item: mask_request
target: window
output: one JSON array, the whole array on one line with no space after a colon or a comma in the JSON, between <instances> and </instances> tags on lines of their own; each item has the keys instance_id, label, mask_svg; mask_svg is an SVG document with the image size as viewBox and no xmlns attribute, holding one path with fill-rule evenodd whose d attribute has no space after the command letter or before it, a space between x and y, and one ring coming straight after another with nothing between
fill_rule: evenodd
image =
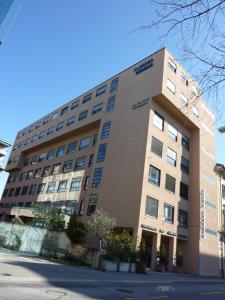
<instances>
[{"instance_id":1,"label":"window","mask_svg":"<svg viewBox=\"0 0 225 300\"><path fill-rule=\"evenodd\" d=\"M199 117L199 110L194 106L192 106L192 110L193 114L197 117Z\"/></svg>"},{"instance_id":2,"label":"window","mask_svg":"<svg viewBox=\"0 0 225 300\"><path fill-rule=\"evenodd\" d=\"M34 126L33 126L29 128L29 132L32 132L34 130Z\"/></svg>"},{"instance_id":3,"label":"window","mask_svg":"<svg viewBox=\"0 0 225 300\"><path fill-rule=\"evenodd\" d=\"M79 99L75 100L71 105L71 110L72 110L78 107L79 105Z\"/></svg>"},{"instance_id":4,"label":"window","mask_svg":"<svg viewBox=\"0 0 225 300\"><path fill-rule=\"evenodd\" d=\"M54 193L55 192L55 188L56 182L49 182L46 193L49 194L50 193Z\"/></svg>"},{"instance_id":5,"label":"window","mask_svg":"<svg viewBox=\"0 0 225 300\"><path fill-rule=\"evenodd\" d=\"M29 195L34 195L36 192L37 185L31 185L29 191Z\"/></svg>"},{"instance_id":6,"label":"window","mask_svg":"<svg viewBox=\"0 0 225 300\"><path fill-rule=\"evenodd\" d=\"M93 139L92 146L95 146L96 142L97 144L98 133L94 135Z\"/></svg>"},{"instance_id":7,"label":"window","mask_svg":"<svg viewBox=\"0 0 225 300\"><path fill-rule=\"evenodd\" d=\"M8 189L5 189L3 193L3 197L7 197L8 193Z\"/></svg>"},{"instance_id":8,"label":"window","mask_svg":"<svg viewBox=\"0 0 225 300\"><path fill-rule=\"evenodd\" d=\"M88 114L88 110L84 111L79 114L79 121L84 119L87 118Z\"/></svg>"},{"instance_id":9,"label":"window","mask_svg":"<svg viewBox=\"0 0 225 300\"><path fill-rule=\"evenodd\" d=\"M22 145L24 144L22 141L20 144L19 142L18 149L24 146ZM35 135L35 137L36 137L36 136Z\"/></svg>"},{"instance_id":10,"label":"window","mask_svg":"<svg viewBox=\"0 0 225 300\"><path fill-rule=\"evenodd\" d=\"M38 157L37 155L36 155L32 157L31 160L30 164L33 165L37 163Z\"/></svg>"},{"instance_id":11,"label":"window","mask_svg":"<svg viewBox=\"0 0 225 300\"><path fill-rule=\"evenodd\" d=\"M84 96L83 99L83 103L89 102L91 100L92 94L92 93L89 94Z\"/></svg>"},{"instance_id":12,"label":"window","mask_svg":"<svg viewBox=\"0 0 225 300\"><path fill-rule=\"evenodd\" d=\"M76 151L76 147L77 143L75 142L71 143L68 145L67 151L67 154L74 153Z\"/></svg>"},{"instance_id":13,"label":"window","mask_svg":"<svg viewBox=\"0 0 225 300\"><path fill-rule=\"evenodd\" d=\"M159 217L158 216L158 200L154 198L147 196L146 200L145 213L145 214L155 218Z\"/></svg>"},{"instance_id":14,"label":"window","mask_svg":"<svg viewBox=\"0 0 225 300\"><path fill-rule=\"evenodd\" d=\"M92 182L92 187L95 188L99 188L100 186L101 179L102 173L102 168L96 168L94 171L93 181Z\"/></svg>"},{"instance_id":15,"label":"window","mask_svg":"<svg viewBox=\"0 0 225 300\"><path fill-rule=\"evenodd\" d=\"M99 145L98 154L97 153L97 158L96 162L99 163L97 162L102 162L104 161L107 147L107 143Z\"/></svg>"},{"instance_id":16,"label":"window","mask_svg":"<svg viewBox=\"0 0 225 300\"><path fill-rule=\"evenodd\" d=\"M52 120L56 119L58 116L59 112L58 111L54 113L53 112L52 119Z\"/></svg>"},{"instance_id":17,"label":"window","mask_svg":"<svg viewBox=\"0 0 225 300\"><path fill-rule=\"evenodd\" d=\"M180 93L180 99L182 106L187 106L188 104L188 98L182 93Z\"/></svg>"},{"instance_id":18,"label":"window","mask_svg":"<svg viewBox=\"0 0 225 300\"><path fill-rule=\"evenodd\" d=\"M19 196L21 189L21 187L17 187L15 191L15 196Z\"/></svg>"},{"instance_id":19,"label":"window","mask_svg":"<svg viewBox=\"0 0 225 300\"><path fill-rule=\"evenodd\" d=\"M182 73L180 78L183 83L187 86L188 86L188 78Z\"/></svg>"},{"instance_id":20,"label":"window","mask_svg":"<svg viewBox=\"0 0 225 300\"><path fill-rule=\"evenodd\" d=\"M111 121L107 121L109 122L105 122L103 125L101 137L101 139L105 139L109 137L109 134L111 125Z\"/></svg>"},{"instance_id":21,"label":"window","mask_svg":"<svg viewBox=\"0 0 225 300\"><path fill-rule=\"evenodd\" d=\"M61 111L61 116L67 113L69 108L67 105L66 107L64 107Z\"/></svg>"},{"instance_id":22,"label":"window","mask_svg":"<svg viewBox=\"0 0 225 300\"><path fill-rule=\"evenodd\" d=\"M59 183L57 192L65 192L67 188L67 184L68 180L61 180Z\"/></svg>"},{"instance_id":23,"label":"window","mask_svg":"<svg viewBox=\"0 0 225 300\"><path fill-rule=\"evenodd\" d=\"M30 142L30 138L27 138L24 143L24 146L29 144ZM15 148L15 150L16 150L16 149Z\"/></svg>"},{"instance_id":24,"label":"window","mask_svg":"<svg viewBox=\"0 0 225 300\"><path fill-rule=\"evenodd\" d=\"M94 154L91 154L89 160L88 167L91 167L93 164Z\"/></svg>"},{"instance_id":25,"label":"window","mask_svg":"<svg viewBox=\"0 0 225 300\"><path fill-rule=\"evenodd\" d=\"M56 153L56 157L59 157L64 156L65 152L65 146L62 146L58 148Z\"/></svg>"},{"instance_id":26,"label":"window","mask_svg":"<svg viewBox=\"0 0 225 300\"><path fill-rule=\"evenodd\" d=\"M177 157L177 153L171 149L169 148L167 148L167 162L173 166L176 166Z\"/></svg>"},{"instance_id":27,"label":"window","mask_svg":"<svg viewBox=\"0 0 225 300\"><path fill-rule=\"evenodd\" d=\"M98 103L100 104L95 105L92 110L92 115L96 114L97 113L102 111L102 107L103 103Z\"/></svg>"},{"instance_id":28,"label":"window","mask_svg":"<svg viewBox=\"0 0 225 300\"><path fill-rule=\"evenodd\" d=\"M61 165L61 163L56 163L58 164L54 164L52 170L52 174L54 175L60 173Z\"/></svg>"},{"instance_id":29,"label":"window","mask_svg":"<svg viewBox=\"0 0 225 300\"><path fill-rule=\"evenodd\" d=\"M181 157L181 169L185 174L189 174L189 160L185 159L187 158Z\"/></svg>"},{"instance_id":30,"label":"window","mask_svg":"<svg viewBox=\"0 0 225 300\"><path fill-rule=\"evenodd\" d=\"M188 226L188 215L187 211L180 209L179 208L178 219L178 224L180 227L187 228Z\"/></svg>"},{"instance_id":31,"label":"window","mask_svg":"<svg viewBox=\"0 0 225 300\"><path fill-rule=\"evenodd\" d=\"M32 178L33 176L33 171L28 171L27 174L26 178L27 180Z\"/></svg>"},{"instance_id":32,"label":"window","mask_svg":"<svg viewBox=\"0 0 225 300\"><path fill-rule=\"evenodd\" d=\"M42 169L40 168L39 168L35 170L34 174L34 178L36 178L41 177L41 173Z\"/></svg>"},{"instance_id":33,"label":"window","mask_svg":"<svg viewBox=\"0 0 225 300\"><path fill-rule=\"evenodd\" d=\"M66 204L65 211L66 214L73 215L75 211L75 208L77 201L72 200L68 200Z\"/></svg>"},{"instance_id":34,"label":"window","mask_svg":"<svg viewBox=\"0 0 225 300\"><path fill-rule=\"evenodd\" d=\"M174 95L176 91L176 86L168 79L167 80L167 87Z\"/></svg>"},{"instance_id":35,"label":"window","mask_svg":"<svg viewBox=\"0 0 225 300\"><path fill-rule=\"evenodd\" d=\"M81 170L85 168L86 161L86 157L79 157L81 158L77 158L75 165L75 170Z\"/></svg>"},{"instance_id":36,"label":"window","mask_svg":"<svg viewBox=\"0 0 225 300\"><path fill-rule=\"evenodd\" d=\"M80 204L78 215L81 216L82 216L84 212L84 208L85 202L86 201L82 200L81 199Z\"/></svg>"},{"instance_id":37,"label":"window","mask_svg":"<svg viewBox=\"0 0 225 300\"><path fill-rule=\"evenodd\" d=\"M184 199L188 200L188 185L182 182L180 182L180 197L184 198Z\"/></svg>"},{"instance_id":38,"label":"window","mask_svg":"<svg viewBox=\"0 0 225 300\"><path fill-rule=\"evenodd\" d=\"M88 206L87 211L87 216L90 216L95 212L96 208L98 195L96 194L91 194L89 198Z\"/></svg>"},{"instance_id":39,"label":"window","mask_svg":"<svg viewBox=\"0 0 225 300\"><path fill-rule=\"evenodd\" d=\"M84 184L84 190L87 190L88 189L90 176L86 176Z\"/></svg>"},{"instance_id":40,"label":"window","mask_svg":"<svg viewBox=\"0 0 225 300\"><path fill-rule=\"evenodd\" d=\"M26 195L28 191L28 186L24 186L22 189L21 195Z\"/></svg>"},{"instance_id":41,"label":"window","mask_svg":"<svg viewBox=\"0 0 225 300\"><path fill-rule=\"evenodd\" d=\"M47 167L44 167L42 176L46 176L50 175L50 166L45 166Z\"/></svg>"},{"instance_id":42,"label":"window","mask_svg":"<svg viewBox=\"0 0 225 300\"><path fill-rule=\"evenodd\" d=\"M163 143L154 137L152 137L151 150L152 152L161 157L162 157Z\"/></svg>"},{"instance_id":43,"label":"window","mask_svg":"<svg viewBox=\"0 0 225 300\"><path fill-rule=\"evenodd\" d=\"M183 147L187 150L189 150L189 138L185 135L183 133L181 143Z\"/></svg>"},{"instance_id":44,"label":"window","mask_svg":"<svg viewBox=\"0 0 225 300\"><path fill-rule=\"evenodd\" d=\"M104 93L105 93L106 89L106 85L102 85L104 86L99 87L96 92L96 96L98 96Z\"/></svg>"},{"instance_id":45,"label":"window","mask_svg":"<svg viewBox=\"0 0 225 300\"><path fill-rule=\"evenodd\" d=\"M176 183L176 179L173 177L167 174L166 175L166 179L165 186L166 190L171 191L169 192L175 193Z\"/></svg>"},{"instance_id":46,"label":"window","mask_svg":"<svg viewBox=\"0 0 225 300\"><path fill-rule=\"evenodd\" d=\"M43 125L47 124L49 122L50 118L49 116L47 117L43 120Z\"/></svg>"},{"instance_id":47,"label":"window","mask_svg":"<svg viewBox=\"0 0 225 300\"><path fill-rule=\"evenodd\" d=\"M175 127L170 124L168 124L168 135L172 140L177 141L178 135L178 131Z\"/></svg>"},{"instance_id":48,"label":"window","mask_svg":"<svg viewBox=\"0 0 225 300\"><path fill-rule=\"evenodd\" d=\"M70 189L70 191L80 191L81 187L82 177L74 177L76 178L72 178Z\"/></svg>"},{"instance_id":49,"label":"window","mask_svg":"<svg viewBox=\"0 0 225 300\"><path fill-rule=\"evenodd\" d=\"M45 159L49 160L53 159L55 156L55 149L51 150L50 149L47 155L47 158Z\"/></svg>"},{"instance_id":50,"label":"window","mask_svg":"<svg viewBox=\"0 0 225 300\"><path fill-rule=\"evenodd\" d=\"M155 112L154 116L153 123L156 127L162 131L164 130L164 118L162 116Z\"/></svg>"},{"instance_id":51,"label":"window","mask_svg":"<svg viewBox=\"0 0 225 300\"><path fill-rule=\"evenodd\" d=\"M18 182L19 180L19 174L18 174L14 176L13 181L14 182Z\"/></svg>"},{"instance_id":52,"label":"window","mask_svg":"<svg viewBox=\"0 0 225 300\"><path fill-rule=\"evenodd\" d=\"M225 199L225 185L222 184L222 198Z\"/></svg>"},{"instance_id":53,"label":"window","mask_svg":"<svg viewBox=\"0 0 225 300\"><path fill-rule=\"evenodd\" d=\"M86 149L89 145L90 141L90 137L86 137L88 138L83 138L80 142L79 150Z\"/></svg>"},{"instance_id":54,"label":"window","mask_svg":"<svg viewBox=\"0 0 225 300\"><path fill-rule=\"evenodd\" d=\"M165 203L164 206L164 221L168 223L173 223L174 221L174 206L172 206L168 204Z\"/></svg>"},{"instance_id":55,"label":"window","mask_svg":"<svg viewBox=\"0 0 225 300\"><path fill-rule=\"evenodd\" d=\"M39 128L40 128L41 124L41 122L38 122L35 127L36 129Z\"/></svg>"},{"instance_id":56,"label":"window","mask_svg":"<svg viewBox=\"0 0 225 300\"><path fill-rule=\"evenodd\" d=\"M118 88L119 78L118 76L117 78L115 78L111 81L110 92L111 93L116 92Z\"/></svg>"},{"instance_id":57,"label":"window","mask_svg":"<svg viewBox=\"0 0 225 300\"><path fill-rule=\"evenodd\" d=\"M40 139L46 136L46 131L41 131L39 135L39 139Z\"/></svg>"},{"instance_id":58,"label":"window","mask_svg":"<svg viewBox=\"0 0 225 300\"><path fill-rule=\"evenodd\" d=\"M177 67L175 63L169 58L168 63L169 68L175 73L176 73Z\"/></svg>"},{"instance_id":59,"label":"window","mask_svg":"<svg viewBox=\"0 0 225 300\"><path fill-rule=\"evenodd\" d=\"M37 194L43 194L45 189L46 183L42 183L38 185Z\"/></svg>"},{"instance_id":60,"label":"window","mask_svg":"<svg viewBox=\"0 0 225 300\"><path fill-rule=\"evenodd\" d=\"M68 160L70 161L65 161L63 167L62 172L66 173L64 172L70 172L72 169L72 164L73 160Z\"/></svg>"},{"instance_id":61,"label":"window","mask_svg":"<svg viewBox=\"0 0 225 300\"><path fill-rule=\"evenodd\" d=\"M38 162L41 162L45 160L47 155L47 153L44 153L40 154L40 155L38 159Z\"/></svg>"},{"instance_id":62,"label":"window","mask_svg":"<svg viewBox=\"0 0 225 300\"><path fill-rule=\"evenodd\" d=\"M150 164L148 179L149 182L157 186L160 186L160 183L161 171L157 168L151 165Z\"/></svg>"},{"instance_id":63,"label":"window","mask_svg":"<svg viewBox=\"0 0 225 300\"><path fill-rule=\"evenodd\" d=\"M67 126L73 125L75 122L75 116L71 116L73 117L68 118L67 122Z\"/></svg>"},{"instance_id":64,"label":"window","mask_svg":"<svg viewBox=\"0 0 225 300\"><path fill-rule=\"evenodd\" d=\"M56 127L56 131L58 131L62 129L63 129L64 125L64 122L59 122L61 123L58 123Z\"/></svg>"},{"instance_id":65,"label":"window","mask_svg":"<svg viewBox=\"0 0 225 300\"><path fill-rule=\"evenodd\" d=\"M114 110L115 103L116 97L117 96L113 96L109 98L107 104L106 112L110 112Z\"/></svg>"},{"instance_id":66,"label":"window","mask_svg":"<svg viewBox=\"0 0 225 300\"><path fill-rule=\"evenodd\" d=\"M37 140L38 136L37 135L33 135L35 136L32 136L31 141L31 143Z\"/></svg>"},{"instance_id":67,"label":"window","mask_svg":"<svg viewBox=\"0 0 225 300\"><path fill-rule=\"evenodd\" d=\"M49 135L53 133L54 131L54 127L50 127L49 129L48 127L47 134L48 135Z\"/></svg>"}]
</instances>

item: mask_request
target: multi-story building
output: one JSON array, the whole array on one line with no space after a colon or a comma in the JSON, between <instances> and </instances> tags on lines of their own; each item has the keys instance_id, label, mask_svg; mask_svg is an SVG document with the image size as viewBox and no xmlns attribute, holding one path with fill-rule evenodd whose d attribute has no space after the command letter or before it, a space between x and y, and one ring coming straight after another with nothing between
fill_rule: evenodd
<instances>
[{"instance_id":1,"label":"multi-story building","mask_svg":"<svg viewBox=\"0 0 225 300\"><path fill-rule=\"evenodd\" d=\"M217 163L215 167L215 171L217 175L217 189L218 209L218 226L219 252L219 256L220 260L219 261L219 266L220 274L224 279L225 273L225 166L219 163Z\"/></svg>"},{"instance_id":2,"label":"multi-story building","mask_svg":"<svg viewBox=\"0 0 225 300\"><path fill-rule=\"evenodd\" d=\"M4 172L5 167L4 169L4 158L7 154L7 148L11 146L9 143L1 139L0 140L0 174L3 170Z\"/></svg>"},{"instance_id":3,"label":"multi-story building","mask_svg":"<svg viewBox=\"0 0 225 300\"><path fill-rule=\"evenodd\" d=\"M80 220L87 221L96 208L102 208L116 218L118 228L125 228L132 233L137 244L144 237L148 252L148 266L154 269L160 242L166 246L170 271L172 269L177 247L181 248L184 256L184 270L188 272L209 275L218 275L218 244L217 229L216 176L213 170L215 165L215 141L214 114L199 95L199 89L184 69L164 47L159 51L146 58L52 112L20 131L17 136L6 168L10 174L1 202L1 214L8 220L18 214L25 221L29 221L31 214L28 209L32 203L39 201L48 205L52 203L68 213L76 212ZM203 203L207 197L207 206Z\"/></svg>"}]
</instances>

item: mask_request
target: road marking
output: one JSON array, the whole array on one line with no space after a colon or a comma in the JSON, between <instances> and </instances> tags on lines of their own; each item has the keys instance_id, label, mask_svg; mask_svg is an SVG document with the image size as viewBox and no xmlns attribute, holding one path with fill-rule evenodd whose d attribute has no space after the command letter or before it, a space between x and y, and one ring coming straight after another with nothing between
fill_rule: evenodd
<instances>
[{"instance_id":1,"label":"road marking","mask_svg":"<svg viewBox=\"0 0 225 300\"><path fill-rule=\"evenodd\" d=\"M224 294L225 292L219 291L212 291L210 292L202 292L198 294L203 295L209 295L220 294Z\"/></svg>"},{"instance_id":2,"label":"road marking","mask_svg":"<svg viewBox=\"0 0 225 300\"><path fill-rule=\"evenodd\" d=\"M124 300L136 300L136 298L126 297L125 296Z\"/></svg>"},{"instance_id":3,"label":"road marking","mask_svg":"<svg viewBox=\"0 0 225 300\"><path fill-rule=\"evenodd\" d=\"M152 296L153 299L168 298L168 296L166 295L162 295L160 296Z\"/></svg>"}]
</instances>

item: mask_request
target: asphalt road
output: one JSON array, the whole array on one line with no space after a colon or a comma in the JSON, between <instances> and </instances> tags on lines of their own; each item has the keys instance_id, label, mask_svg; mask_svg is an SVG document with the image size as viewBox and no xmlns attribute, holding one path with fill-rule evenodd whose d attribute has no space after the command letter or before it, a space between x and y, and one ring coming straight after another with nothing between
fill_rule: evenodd
<instances>
[{"instance_id":1,"label":"asphalt road","mask_svg":"<svg viewBox=\"0 0 225 300\"><path fill-rule=\"evenodd\" d=\"M199 300L217 300L225 299L225 288L224 284L214 284L210 285L196 284L175 285L171 286L167 285L163 286L132 285L116 285L112 286L108 285L89 285L59 284L55 285L43 284L32 284L28 285L20 284L0 284L0 300L45 300L49 299L60 300L102 299L117 300L137 300L160 299Z\"/></svg>"}]
</instances>

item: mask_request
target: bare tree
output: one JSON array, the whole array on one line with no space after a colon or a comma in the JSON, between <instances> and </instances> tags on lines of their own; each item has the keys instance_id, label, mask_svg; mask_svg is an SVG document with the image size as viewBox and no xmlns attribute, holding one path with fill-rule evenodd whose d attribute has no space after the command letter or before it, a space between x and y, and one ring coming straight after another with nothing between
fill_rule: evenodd
<instances>
[{"instance_id":1,"label":"bare tree","mask_svg":"<svg viewBox=\"0 0 225 300\"><path fill-rule=\"evenodd\" d=\"M155 9L155 18L152 23L146 26L141 26L141 29L158 30L163 33L159 37L164 44L169 36L173 38L176 45L180 45L182 60L186 61L191 72L195 79L199 82L201 89L201 93L207 98L211 97L213 106L216 108L217 112L221 112L225 106L224 100L220 97L224 95L225 81L225 0L150 0L150 2Z\"/></svg>"}]
</instances>

